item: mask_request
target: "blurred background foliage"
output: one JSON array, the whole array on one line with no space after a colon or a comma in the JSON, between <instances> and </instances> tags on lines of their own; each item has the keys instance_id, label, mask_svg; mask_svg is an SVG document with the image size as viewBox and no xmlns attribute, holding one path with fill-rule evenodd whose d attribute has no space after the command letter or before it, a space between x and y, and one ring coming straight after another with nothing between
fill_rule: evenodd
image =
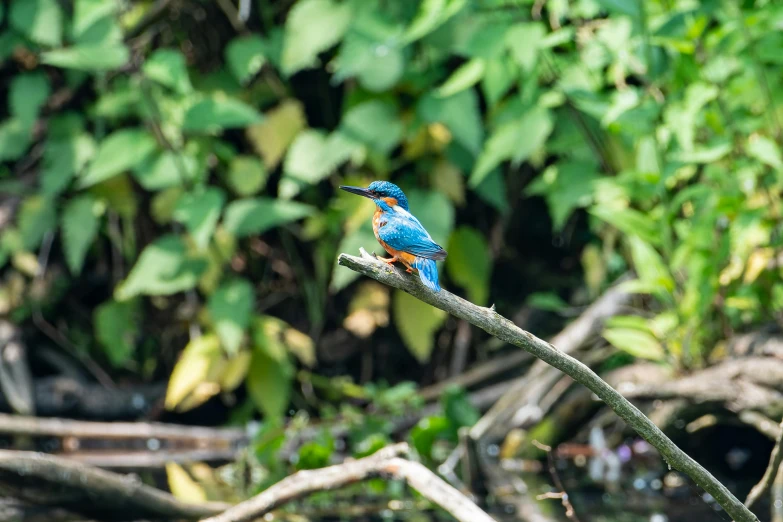
<instances>
[{"instance_id":1,"label":"blurred background foliage","mask_svg":"<svg viewBox=\"0 0 783 522\"><path fill-rule=\"evenodd\" d=\"M413 391L400 381L431 382L443 374L455 325L444 313L336 265L338 252L380 251L371 231L372 202L335 190L338 184L364 185L375 179L391 179L408 193L412 211L450 255L440 266L444 288L510 315L523 306L558 313L589 302L620 274L634 270L628 289L649 295L647 315L613 318L603 335L618 350L683 369L707 365L731 333L783 317L783 284L780 279L783 91L783 4L769 0L722 1L514 0L337 0L253 1L245 21L232 1L13 0L0 4L0 96L8 102L0 114L0 270L0 313L26 328L34 342L54 344L125 382L168 380L166 408L183 413L217 397L237 422L260 413L267 420L282 419L294 407L328 414L358 399L398 408ZM470 409L428 423L456 438L456 427L476 422ZM438 429L432 428L417 448L427 456ZM470 359L492 355L476 341ZM538 334L557 330L544 321Z\"/></svg>"}]
</instances>

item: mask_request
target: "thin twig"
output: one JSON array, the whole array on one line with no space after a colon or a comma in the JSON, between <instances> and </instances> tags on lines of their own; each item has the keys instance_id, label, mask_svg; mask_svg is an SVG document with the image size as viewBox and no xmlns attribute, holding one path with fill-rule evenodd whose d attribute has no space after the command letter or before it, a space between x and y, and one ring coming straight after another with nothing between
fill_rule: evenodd
<instances>
[{"instance_id":1,"label":"thin twig","mask_svg":"<svg viewBox=\"0 0 783 522\"><path fill-rule=\"evenodd\" d=\"M282 480L256 496L229 509L219 515L207 519L203 522L242 522L260 518L281 505L316 492L331 490L378 476L387 475L392 478L404 480L413 488L425 497L451 514L460 522L495 522L471 501L424 466L398 457L408 452L408 444L400 443L382 449L370 456L321 469L300 471Z\"/></svg>"},{"instance_id":2,"label":"thin twig","mask_svg":"<svg viewBox=\"0 0 783 522\"><path fill-rule=\"evenodd\" d=\"M341 254L338 260L339 264L388 285L405 291L424 302L469 322L504 341L519 347L570 376L576 381L586 386L608 405L631 427L657 449L671 466L685 473L712 496L736 522L758 522L758 518L743 505L728 489L705 469L673 443L663 432L638 409L588 367L576 359L562 352L550 344L521 329L491 308L480 307L452 294L448 291L432 292L422 285L417 278L407 276L395 268L375 259L362 249L362 257Z\"/></svg>"},{"instance_id":3,"label":"thin twig","mask_svg":"<svg viewBox=\"0 0 783 522\"><path fill-rule=\"evenodd\" d=\"M769 464L761 480L752 488L745 501L745 506L749 508L764 494L774 481L783 460L783 421L781 421L779 434L771 454Z\"/></svg>"},{"instance_id":4,"label":"thin twig","mask_svg":"<svg viewBox=\"0 0 783 522\"><path fill-rule=\"evenodd\" d=\"M568 495L556 469L552 454L552 450L551 446L546 445L536 440L532 440L532 444L547 454L548 470L556 488L559 489L559 492L551 492L537 497L538 500L549 498L555 498L560 500L565 510L565 516L574 522L580 522L571 503Z\"/></svg>"}]
</instances>

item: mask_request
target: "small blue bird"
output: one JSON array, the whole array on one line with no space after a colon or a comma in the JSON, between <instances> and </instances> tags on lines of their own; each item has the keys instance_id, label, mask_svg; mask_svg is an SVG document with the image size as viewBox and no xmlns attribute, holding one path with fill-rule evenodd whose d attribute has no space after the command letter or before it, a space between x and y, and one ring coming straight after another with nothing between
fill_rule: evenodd
<instances>
[{"instance_id":1,"label":"small blue bird","mask_svg":"<svg viewBox=\"0 0 783 522\"><path fill-rule=\"evenodd\" d=\"M373 200L377 207L372 220L373 230L377 240L392 257L387 259L378 258L390 264L400 260L407 268L407 272L411 273L416 270L425 286L436 292L440 291L436 261L446 259L447 253L440 245L436 244L422 225L410 212L407 197L397 185L386 181L374 181L366 188L350 186L340 186L341 189Z\"/></svg>"}]
</instances>

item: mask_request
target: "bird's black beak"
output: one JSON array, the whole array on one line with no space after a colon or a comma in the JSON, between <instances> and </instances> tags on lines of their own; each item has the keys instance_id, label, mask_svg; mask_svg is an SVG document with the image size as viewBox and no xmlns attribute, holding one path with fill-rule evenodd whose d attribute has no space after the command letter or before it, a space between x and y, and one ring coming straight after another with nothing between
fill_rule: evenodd
<instances>
[{"instance_id":1,"label":"bird's black beak","mask_svg":"<svg viewBox=\"0 0 783 522\"><path fill-rule=\"evenodd\" d=\"M373 192L366 188L361 187L349 186L340 186L339 188L348 192L365 197L372 199L374 199Z\"/></svg>"}]
</instances>

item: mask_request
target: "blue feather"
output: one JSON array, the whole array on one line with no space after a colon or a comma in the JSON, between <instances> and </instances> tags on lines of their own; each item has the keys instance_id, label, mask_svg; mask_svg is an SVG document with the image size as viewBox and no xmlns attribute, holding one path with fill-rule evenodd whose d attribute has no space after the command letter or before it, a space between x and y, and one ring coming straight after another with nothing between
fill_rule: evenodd
<instances>
[{"instance_id":1,"label":"blue feather","mask_svg":"<svg viewBox=\"0 0 783 522\"><path fill-rule=\"evenodd\" d=\"M440 245L436 244L418 220L407 211L393 211L383 213L379 219L378 236L381 240L396 250L406 252L424 258L441 260L446 258L446 252Z\"/></svg>"},{"instance_id":2,"label":"blue feather","mask_svg":"<svg viewBox=\"0 0 783 522\"><path fill-rule=\"evenodd\" d=\"M417 257L412 266L417 269L421 280L424 285L436 292L440 292L440 287L438 281L438 272L436 264L434 260Z\"/></svg>"}]
</instances>

